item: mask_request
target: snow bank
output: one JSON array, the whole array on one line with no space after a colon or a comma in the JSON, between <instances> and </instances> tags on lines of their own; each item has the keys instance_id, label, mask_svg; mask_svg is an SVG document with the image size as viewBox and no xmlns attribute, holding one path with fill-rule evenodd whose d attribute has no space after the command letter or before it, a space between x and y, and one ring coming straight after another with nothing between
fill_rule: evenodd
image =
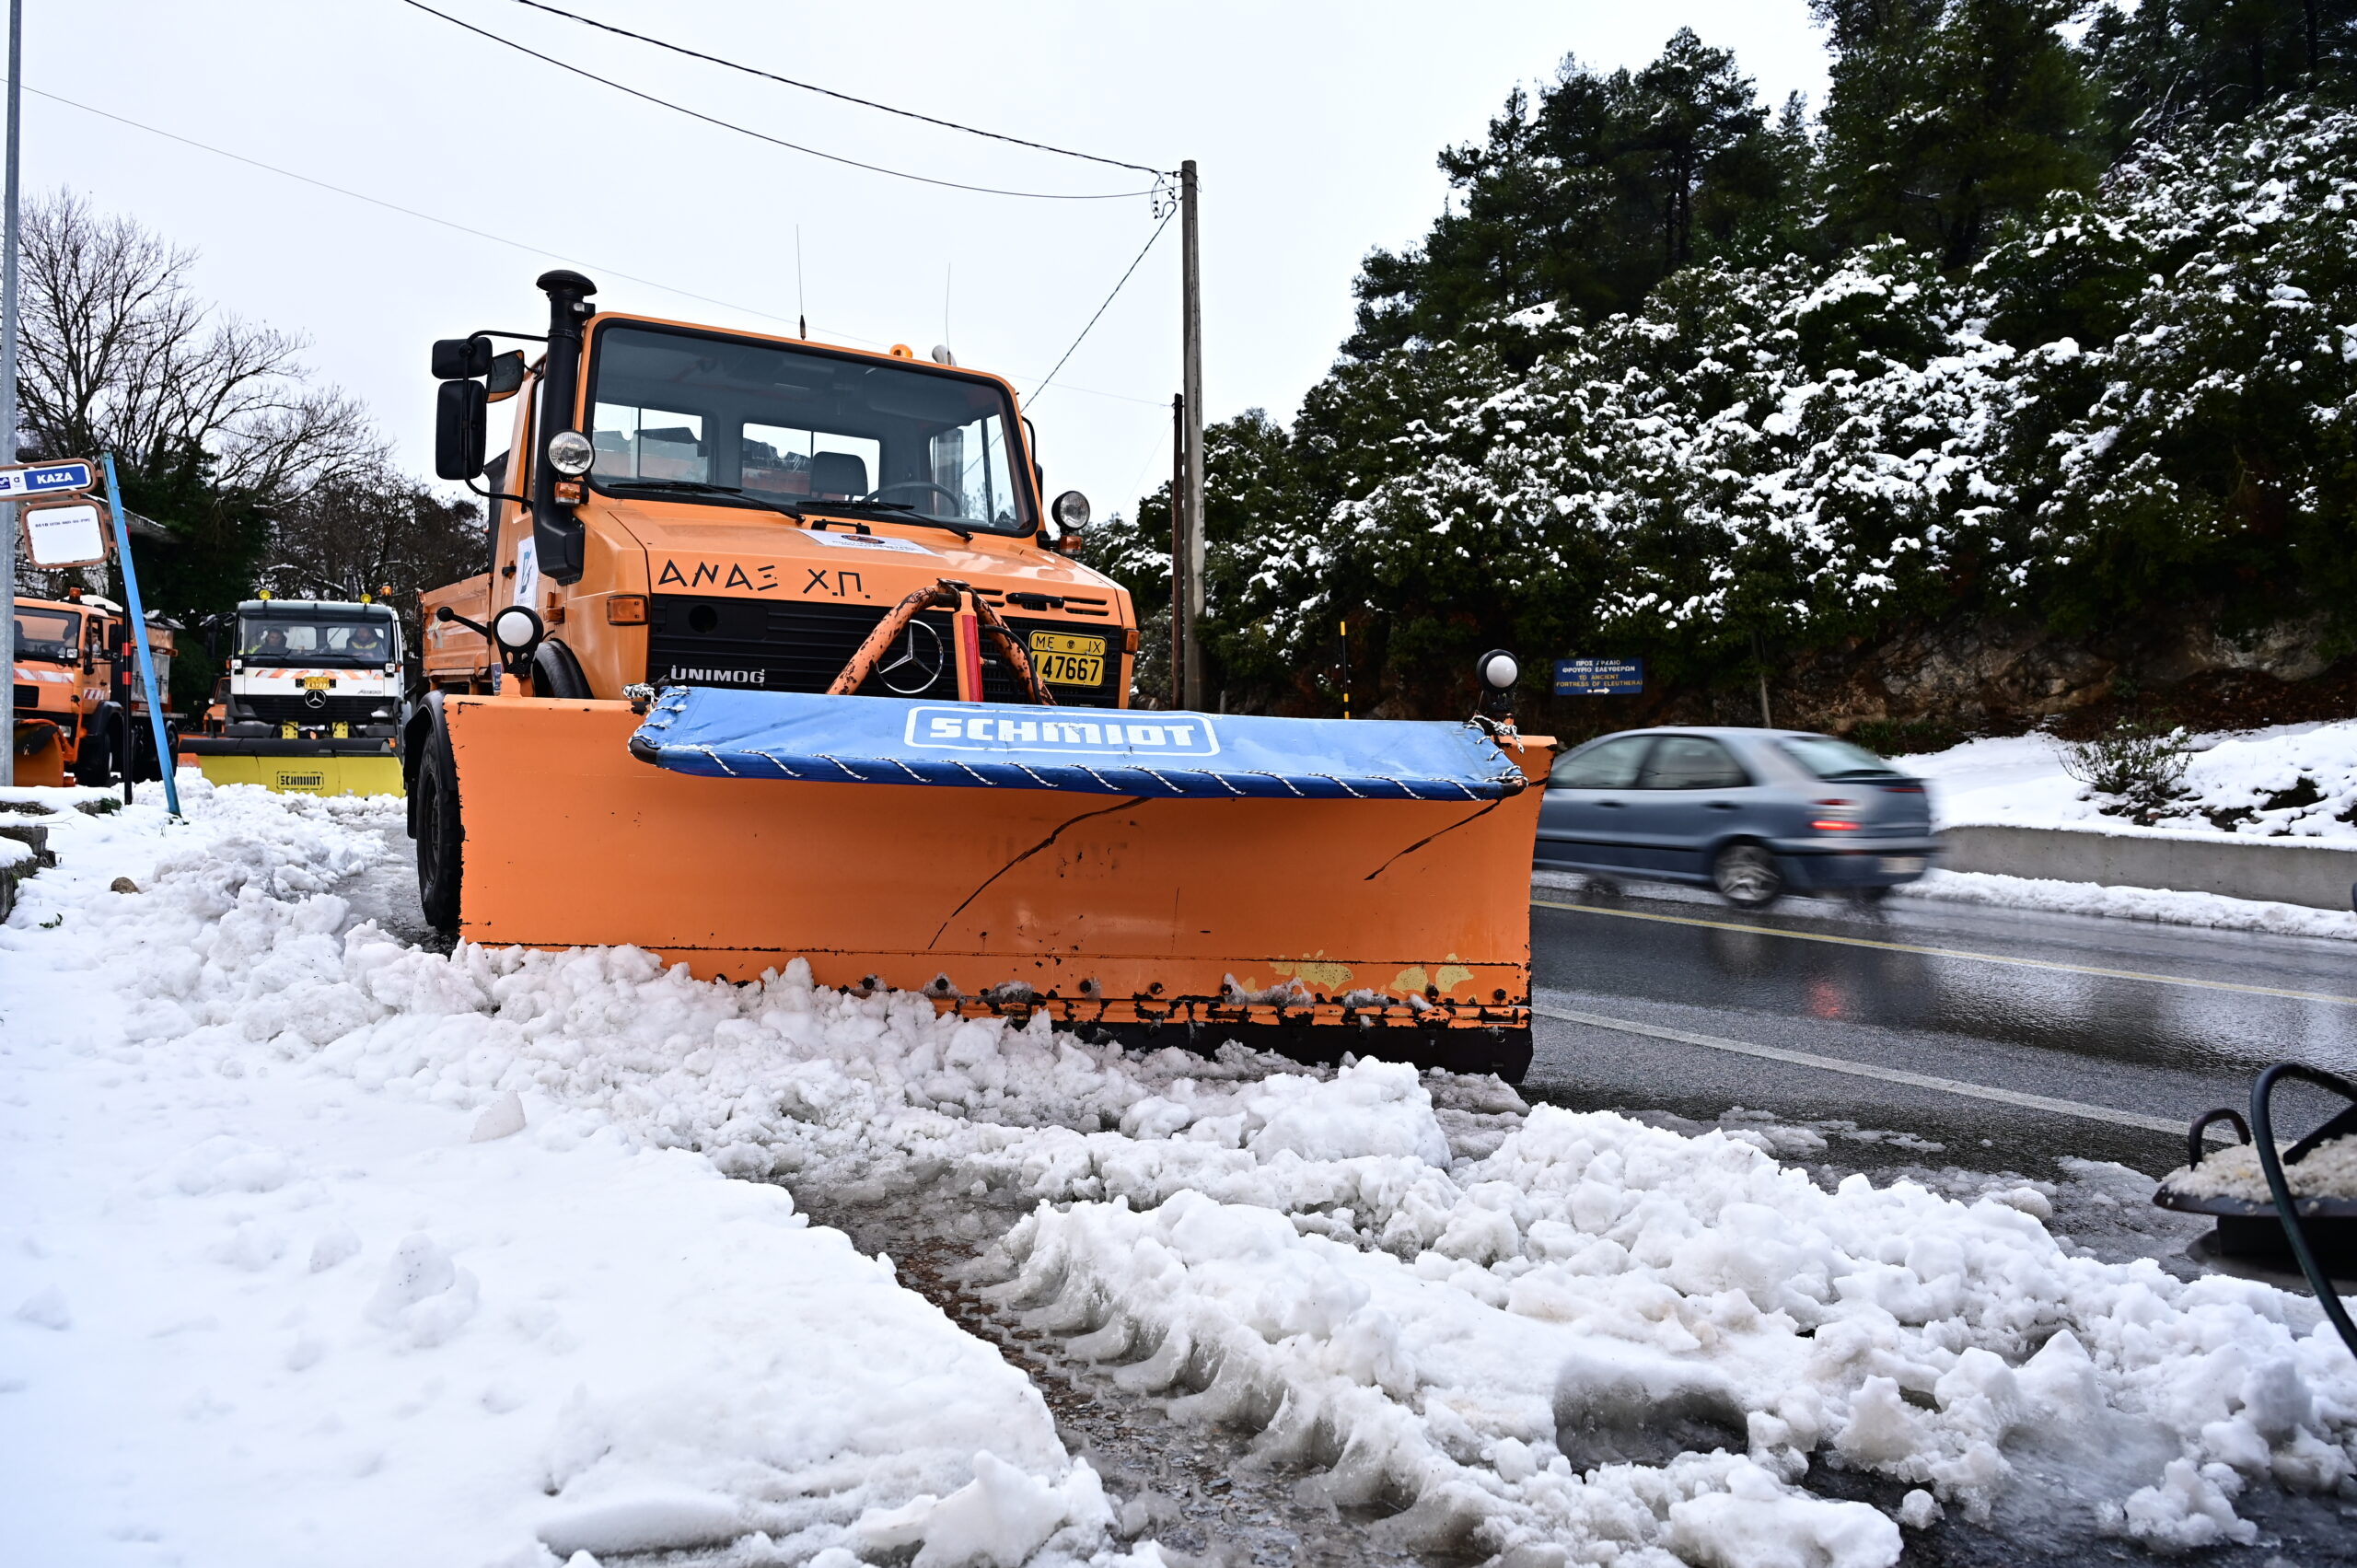
<instances>
[{"instance_id":1,"label":"snow bank","mask_svg":"<svg viewBox=\"0 0 2357 1568\"><path fill-rule=\"evenodd\" d=\"M1893 889L1897 897L2039 910L2044 912L2357 942L2357 913L2208 893L2113 886L1987 873L1954 872L1933 869L1918 881Z\"/></svg>"},{"instance_id":2,"label":"snow bank","mask_svg":"<svg viewBox=\"0 0 2357 1568\"><path fill-rule=\"evenodd\" d=\"M1942 752L1894 759L1895 765L1933 782L1935 825L1994 824L2036 827L2072 826L2136 835L2211 838L2283 838L2357 842L2357 721L2280 726L2242 735L2198 738L2182 783L2184 793L2165 819L2147 829L2102 810L2105 800L2088 797L2086 787L2063 772L2061 744L2044 734L1971 741Z\"/></svg>"},{"instance_id":3,"label":"snow bank","mask_svg":"<svg viewBox=\"0 0 2357 1568\"><path fill-rule=\"evenodd\" d=\"M345 973L344 905L323 889L376 853L356 826L399 827L383 807L190 791L195 824L168 830L152 807L75 826L68 852L0 936L0 1186L12 1199L0 1225L0 1550L6 1561L553 1564L576 1552L646 1551L766 1536L787 1561L867 1541L887 1518L935 1564L1101 1557L1109 1513L1088 1467L1070 1461L1027 1379L830 1230L809 1227L784 1188L724 1179L711 1162L555 1109L527 1083L480 1095L432 1094L430 1082L371 1072L372 1093L307 1044L383 1007L362 986L388 984L381 941L354 948L379 962ZM418 975L401 998L426 1017L481 998ZM106 890L126 870L145 893Z\"/></svg>"},{"instance_id":4,"label":"snow bank","mask_svg":"<svg viewBox=\"0 0 2357 1568\"><path fill-rule=\"evenodd\" d=\"M1987 1514L2024 1446L2067 1457L2080 1521L2168 1545L2239 1538L2232 1496L2246 1483L2332 1490L2351 1474L2357 1371L2311 1303L2258 1284L2072 1257L2018 1207L1851 1179L1827 1192L1738 1132L1687 1137L1614 1116L1525 1108L1504 1086L1370 1062L1314 1074L1249 1053L1123 1055L1032 1029L938 1017L922 998L819 992L799 963L749 986L699 983L634 950L421 953L359 923L328 885L370 854L390 814L227 791L193 797L194 826L166 834L150 811L78 830L65 879L44 875L0 939L13 997L48 985L0 1066L13 1190L35 1191L0 1250L0 1301L28 1304L0 1332L0 1375L45 1405L41 1452L7 1458L8 1501L103 1558L109 1530L169 1528L197 1562L194 1521L244 1519L446 1530L560 1550L760 1528L792 1546L944 1563L1109 1551L1093 1476L1062 1458L1037 1400L999 1364L766 1189L712 1172L851 1191L995 1191L1038 1203L997 1255L1004 1300L1185 1420L1239 1423L1336 1502L1397 1505L1391 1529L1416 1547L1550 1562L1890 1563L1899 1533L1876 1509L1813 1497L1795 1483L1817 1463L1866 1469L1910 1491L1902 1518ZM195 1429L214 1441L182 1482L162 1458ZM106 900L92 890L123 870L149 892ZM90 971L69 1008L49 976Z\"/></svg>"}]
</instances>

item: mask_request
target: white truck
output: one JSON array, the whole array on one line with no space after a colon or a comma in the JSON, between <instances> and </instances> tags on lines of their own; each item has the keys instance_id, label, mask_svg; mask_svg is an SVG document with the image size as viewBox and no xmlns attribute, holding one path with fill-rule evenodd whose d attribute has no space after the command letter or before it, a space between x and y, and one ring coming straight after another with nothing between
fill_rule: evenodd
<instances>
[{"instance_id":1,"label":"white truck","mask_svg":"<svg viewBox=\"0 0 2357 1568\"><path fill-rule=\"evenodd\" d=\"M393 610L379 603L261 598L240 603L229 635L215 642L226 664L202 736L182 742L215 783L259 783L275 790L331 794L401 794L399 735L403 668L401 629Z\"/></svg>"}]
</instances>

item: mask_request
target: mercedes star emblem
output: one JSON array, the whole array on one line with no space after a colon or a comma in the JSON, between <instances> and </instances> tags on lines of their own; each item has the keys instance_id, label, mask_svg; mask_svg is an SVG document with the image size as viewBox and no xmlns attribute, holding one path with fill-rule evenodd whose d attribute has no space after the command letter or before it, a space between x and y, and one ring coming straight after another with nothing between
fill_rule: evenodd
<instances>
[{"instance_id":1,"label":"mercedes star emblem","mask_svg":"<svg viewBox=\"0 0 2357 1568\"><path fill-rule=\"evenodd\" d=\"M940 633L933 626L921 621L911 621L877 667L877 673L889 690L899 695L914 695L930 688L943 667L944 649Z\"/></svg>"}]
</instances>

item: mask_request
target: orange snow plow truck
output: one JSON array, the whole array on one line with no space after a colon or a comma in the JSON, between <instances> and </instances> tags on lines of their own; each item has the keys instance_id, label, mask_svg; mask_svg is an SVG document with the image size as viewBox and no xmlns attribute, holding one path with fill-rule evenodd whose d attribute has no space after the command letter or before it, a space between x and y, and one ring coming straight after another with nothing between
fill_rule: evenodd
<instances>
[{"instance_id":1,"label":"orange snow plow truck","mask_svg":"<svg viewBox=\"0 0 2357 1568\"><path fill-rule=\"evenodd\" d=\"M15 600L15 778L19 785L108 785L122 776L139 783L161 779L145 697L137 677L132 622L122 607L94 593L55 601L19 598ZM168 691L174 647L172 628L151 620L147 633L157 679ZM178 753L178 723L168 719L167 746Z\"/></svg>"},{"instance_id":2,"label":"orange snow plow truck","mask_svg":"<svg viewBox=\"0 0 2357 1568\"><path fill-rule=\"evenodd\" d=\"M494 354L493 331L436 343L438 472L489 482L493 528L486 573L424 596L424 693L405 716L403 761L424 913L470 941L552 948L631 943L707 977L749 980L803 958L823 985L923 993L941 1012L1050 1020L1096 1038L1210 1049L1229 1039L1323 1062L1349 1051L1519 1078L1530 1060L1527 876L1550 742L1518 736L1497 691L1469 723L1348 722L1137 710L1129 703L1138 631L1127 593L1072 559L1088 509L1075 492L1043 507L1041 474L1012 386L935 350L932 361L596 311L589 279L560 270L537 280L551 305L543 352ZM487 407L515 405L507 452L485 462ZM1495 655L1483 670L1510 691L1513 661Z\"/></svg>"}]
</instances>

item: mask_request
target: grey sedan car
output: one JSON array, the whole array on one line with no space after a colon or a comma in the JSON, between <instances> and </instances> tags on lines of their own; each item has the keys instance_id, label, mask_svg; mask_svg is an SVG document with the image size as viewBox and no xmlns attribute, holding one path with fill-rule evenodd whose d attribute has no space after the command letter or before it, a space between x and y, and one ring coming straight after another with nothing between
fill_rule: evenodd
<instances>
[{"instance_id":1,"label":"grey sedan car","mask_svg":"<svg viewBox=\"0 0 2357 1568\"><path fill-rule=\"evenodd\" d=\"M1842 892L1870 899L1922 876L1937 852L1925 786L1857 745L1821 734L1748 728L1666 728L1612 735L1587 743L1556 760L1544 795L1535 853L1536 866L1582 872L1606 879L1660 880L1712 886L1738 907L1765 907L1786 891Z\"/></svg>"}]
</instances>

